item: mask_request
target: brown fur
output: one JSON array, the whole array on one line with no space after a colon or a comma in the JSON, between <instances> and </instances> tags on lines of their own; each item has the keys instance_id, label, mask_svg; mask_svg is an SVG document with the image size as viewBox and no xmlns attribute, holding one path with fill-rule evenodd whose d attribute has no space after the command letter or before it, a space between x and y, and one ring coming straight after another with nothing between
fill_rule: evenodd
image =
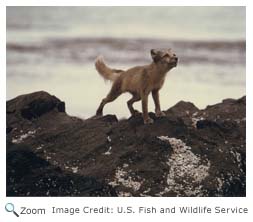
<instances>
[{"instance_id":1,"label":"brown fur","mask_svg":"<svg viewBox=\"0 0 253 222\"><path fill-rule=\"evenodd\" d=\"M99 106L95 115L99 116L103 115L103 109L106 104L114 100L123 93L127 92L131 93L133 97L127 102L128 107L131 114L134 115L138 112L133 107L133 103L142 100L142 107L144 123L153 123L153 121L148 115L148 96L151 92L155 105L155 110L156 116L164 116L165 114L161 111L159 97L159 91L163 85L165 78L167 72L171 69L177 65L177 61L178 59L175 54L170 51L172 50L151 50L151 54L153 61L151 64L143 66L137 66L129 69L125 71L116 69L112 69L106 66L101 56L96 59L95 66L99 74L105 79L112 81L113 83L112 87L109 93L102 101Z\"/></svg>"}]
</instances>

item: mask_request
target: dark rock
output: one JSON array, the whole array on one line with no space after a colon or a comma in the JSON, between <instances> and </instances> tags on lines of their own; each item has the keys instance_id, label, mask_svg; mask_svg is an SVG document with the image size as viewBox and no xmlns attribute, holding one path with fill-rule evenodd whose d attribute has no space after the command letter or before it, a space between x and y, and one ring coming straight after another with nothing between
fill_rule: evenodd
<instances>
[{"instance_id":1,"label":"dark rock","mask_svg":"<svg viewBox=\"0 0 253 222\"><path fill-rule=\"evenodd\" d=\"M157 118L154 113L149 113L150 117L154 119L154 124L144 125L141 113L119 122L115 115L109 115L98 118L92 118L84 120L69 116L65 112L64 102L44 92L40 92L21 96L7 102L7 174L7 196L43 196L48 194L54 196L195 196L245 196L246 186L246 143L245 139L246 131L246 97L237 100L228 98L221 103L200 110L191 103L182 101L166 111L166 116ZM36 192L34 185L37 181L42 181ZM48 177L56 183L56 189L53 183L46 183ZM75 185L69 183L70 178L75 181Z\"/></svg>"},{"instance_id":2,"label":"dark rock","mask_svg":"<svg viewBox=\"0 0 253 222\"><path fill-rule=\"evenodd\" d=\"M6 127L6 132L7 134L11 132L13 129L12 127Z\"/></svg>"},{"instance_id":3,"label":"dark rock","mask_svg":"<svg viewBox=\"0 0 253 222\"><path fill-rule=\"evenodd\" d=\"M14 115L19 116L22 118L30 120L38 117L55 109L56 111L61 112L65 112L65 103L61 101L54 96L52 96L46 92L43 91L32 93L28 95L22 95L9 101L8 102L7 111L7 115L10 114L16 114Z\"/></svg>"},{"instance_id":4,"label":"dark rock","mask_svg":"<svg viewBox=\"0 0 253 222\"><path fill-rule=\"evenodd\" d=\"M219 124L216 122L208 120L200 120L198 121L197 122L197 126L196 124L197 129L212 128L216 128L214 127L219 128L220 128Z\"/></svg>"},{"instance_id":5,"label":"dark rock","mask_svg":"<svg viewBox=\"0 0 253 222\"><path fill-rule=\"evenodd\" d=\"M102 117L101 116L100 120L105 122L112 123L118 122L118 120L116 116L117 115L107 115Z\"/></svg>"},{"instance_id":6,"label":"dark rock","mask_svg":"<svg viewBox=\"0 0 253 222\"><path fill-rule=\"evenodd\" d=\"M181 101L166 111L166 115L168 116L177 117L181 119L186 125L191 126L192 124L192 116L200 111L199 110L194 104L192 104L194 103Z\"/></svg>"},{"instance_id":7,"label":"dark rock","mask_svg":"<svg viewBox=\"0 0 253 222\"><path fill-rule=\"evenodd\" d=\"M179 102L175 105L166 111L172 113L177 116L187 116L191 115L196 112L200 110L193 104L194 103L181 101Z\"/></svg>"},{"instance_id":8,"label":"dark rock","mask_svg":"<svg viewBox=\"0 0 253 222\"><path fill-rule=\"evenodd\" d=\"M9 148L7 154L7 196L117 196L116 193L112 187L101 183L91 177L86 177L71 173L64 172L58 167L53 166L47 161L39 157L26 146L9 144Z\"/></svg>"},{"instance_id":9,"label":"dark rock","mask_svg":"<svg viewBox=\"0 0 253 222\"><path fill-rule=\"evenodd\" d=\"M221 101L223 102L215 105L209 106L208 105L206 109L201 111L201 115L202 114L207 118L211 118L215 120L219 119L226 120L240 120L244 118L245 118L246 114L246 108L245 110L246 104L246 98L245 96L237 100L233 99L228 99Z\"/></svg>"}]
</instances>

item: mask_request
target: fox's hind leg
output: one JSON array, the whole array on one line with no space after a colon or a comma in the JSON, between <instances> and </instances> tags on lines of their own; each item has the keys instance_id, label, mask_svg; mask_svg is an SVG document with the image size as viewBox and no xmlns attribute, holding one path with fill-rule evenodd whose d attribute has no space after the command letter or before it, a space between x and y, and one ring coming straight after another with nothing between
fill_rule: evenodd
<instances>
[{"instance_id":1,"label":"fox's hind leg","mask_svg":"<svg viewBox=\"0 0 253 222\"><path fill-rule=\"evenodd\" d=\"M141 96L142 104L142 108L143 116L144 124L151 124L155 121L153 119L149 117L148 112L148 93L142 93Z\"/></svg>"},{"instance_id":2,"label":"fox's hind leg","mask_svg":"<svg viewBox=\"0 0 253 222\"><path fill-rule=\"evenodd\" d=\"M133 115L137 115L136 114L140 112L136 110L133 108L133 103L141 100L141 99L140 95L136 94L133 94L133 97L127 102L128 108L132 116Z\"/></svg>"},{"instance_id":3,"label":"fox's hind leg","mask_svg":"<svg viewBox=\"0 0 253 222\"><path fill-rule=\"evenodd\" d=\"M120 82L116 81L115 81L109 93L101 102L96 112L96 116L102 116L103 114L103 109L106 104L115 100L117 97L121 95Z\"/></svg>"}]
</instances>

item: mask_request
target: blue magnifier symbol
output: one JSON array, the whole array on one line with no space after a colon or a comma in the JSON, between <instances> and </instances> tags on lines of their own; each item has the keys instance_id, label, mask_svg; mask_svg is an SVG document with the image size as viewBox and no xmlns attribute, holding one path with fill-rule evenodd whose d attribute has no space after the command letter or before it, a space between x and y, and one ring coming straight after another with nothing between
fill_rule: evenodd
<instances>
[{"instance_id":1,"label":"blue magnifier symbol","mask_svg":"<svg viewBox=\"0 0 253 222\"><path fill-rule=\"evenodd\" d=\"M15 212L14 208L14 204L10 203L7 203L5 206L5 210L8 212L13 212L14 215L18 217L20 216Z\"/></svg>"}]
</instances>

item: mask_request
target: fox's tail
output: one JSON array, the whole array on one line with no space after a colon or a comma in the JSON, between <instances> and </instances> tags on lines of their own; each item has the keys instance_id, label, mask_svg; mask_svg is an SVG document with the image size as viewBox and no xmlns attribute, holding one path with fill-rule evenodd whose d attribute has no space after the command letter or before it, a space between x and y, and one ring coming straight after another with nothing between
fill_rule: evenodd
<instances>
[{"instance_id":1,"label":"fox's tail","mask_svg":"<svg viewBox=\"0 0 253 222\"><path fill-rule=\"evenodd\" d=\"M104 61L102 56L98 56L95 61L95 65L96 69L101 76L106 80L109 80L113 82L114 81L118 78L123 71L123 70L112 69L106 65Z\"/></svg>"}]
</instances>

